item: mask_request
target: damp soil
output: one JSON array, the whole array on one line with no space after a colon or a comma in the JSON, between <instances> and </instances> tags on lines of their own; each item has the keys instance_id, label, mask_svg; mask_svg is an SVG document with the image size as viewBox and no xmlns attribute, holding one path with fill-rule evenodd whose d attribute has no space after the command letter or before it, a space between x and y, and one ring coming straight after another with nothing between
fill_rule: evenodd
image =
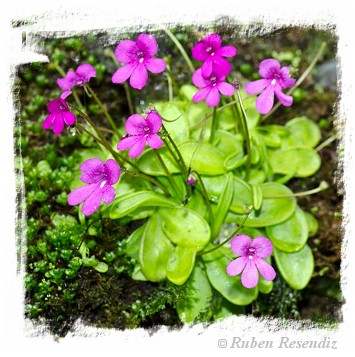
<instances>
[{"instance_id":1,"label":"damp soil","mask_svg":"<svg viewBox=\"0 0 355 357\"><path fill-rule=\"evenodd\" d=\"M246 312L255 316L265 316L284 317L336 323L341 321L341 313L342 299L340 287L340 274L342 231L342 205L344 190L341 181L341 159L338 153L338 142L334 141L319 152L322 162L321 169L310 179L295 179L290 182L290 188L295 192L310 190L318 186L321 181L325 181L330 185L327 189L315 195L298 198L298 204L317 218L319 225L318 233L308 241L315 258L315 272L309 284L303 291L295 291L280 280L275 281L275 289L271 294L261 296ZM177 328L181 326L172 302L174 295L180 293L167 286L162 286L154 283L134 281L125 273L118 274L112 266L107 273L101 274L90 268L82 267L79 271L76 280L78 287L74 301L66 302L59 298L53 299L52 304L42 311L39 320L45 322L52 333L57 336L65 336L78 318L82 323L100 327L122 329L139 327L152 328L163 325ZM245 61L257 69L258 62L267 56L272 56L271 50L277 51L301 49L303 59L298 71L302 73L314 55L314 46L327 40L328 48L322 59L322 63L333 63L336 52L336 38L331 29L325 31L309 28L296 28L278 29L266 35L247 37L234 37L235 28L242 30L241 26L233 24L229 19L220 19L216 29L226 40L233 39L239 52L236 69ZM268 123L284 124L290 119L296 116L305 115L319 123L322 119L326 118L326 125L322 129L322 141L335 134L336 104L340 97L335 84L327 81L320 90L314 91L315 78L311 73L302 86L307 95L293 107L278 109ZM107 71L99 85L93 87L98 93L102 101L120 118L126 117L128 111L122 86L112 86L109 73L113 73L114 65L107 61L107 57L93 46L92 51L99 61L103 60L107 65ZM38 148L37 152L23 151L22 155L32 156L33 161L44 159L41 152L50 138L55 144L59 144L59 138L27 129L21 134L30 135L28 148ZM20 108L31 102L32 90L35 85L24 81L24 74L30 70L40 73L42 66L35 70L29 65L18 68ZM120 233L115 242L101 240L93 252L100 255L100 249L108 251L114 249L113 245L127 236L134 227L126 226ZM55 84L56 73L53 69L48 72L49 85L40 90L41 95L51 98L51 89ZM189 52L200 31L192 30L189 36L181 36L181 41ZM40 204L34 206L27 213L27 217L42 220L43 224L50 224L50 220L39 214ZM174 69L178 84L186 81L186 76L177 74L186 73L186 67L179 61ZM151 303L151 308L144 317L135 311L136 301ZM70 146L64 146L59 149L58 155L66 156L79 147L77 142ZM134 95L133 99L137 105L145 106L147 102L141 102L149 93L144 90ZM62 213L70 213L71 209L57 204L52 201L53 211L58 210ZM166 93L158 82L155 95L163 97ZM26 302L33 302L34 294L26 291ZM107 39L105 34L97 34L98 42L104 43ZM176 48L170 48L170 59L178 55ZM168 46L168 41L161 36L162 46ZM28 257L27 264L31 263L37 257ZM102 116L97 114L96 121L102 120ZM74 53L69 53L68 58L75 57ZM335 65L332 70L337 77ZM60 47L60 39L55 43ZM74 64L68 60L67 66ZM46 107L41 107L42 115ZM171 298L161 298L164 294ZM21 154L17 146L17 155ZM41 39L46 43L47 39Z\"/></svg>"}]
</instances>

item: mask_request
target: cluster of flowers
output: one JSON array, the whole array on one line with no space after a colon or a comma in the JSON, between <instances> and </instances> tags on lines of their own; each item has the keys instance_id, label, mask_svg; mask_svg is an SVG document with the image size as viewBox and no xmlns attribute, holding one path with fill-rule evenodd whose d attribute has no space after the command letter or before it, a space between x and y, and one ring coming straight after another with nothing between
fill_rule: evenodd
<instances>
[{"instance_id":1,"label":"cluster of flowers","mask_svg":"<svg viewBox=\"0 0 355 357\"><path fill-rule=\"evenodd\" d=\"M193 73L192 82L199 89L192 98L193 102L206 101L206 106L215 107L220 103L220 94L227 96L232 96L236 88L225 80L231 72L232 66L225 58L231 58L237 55L237 49L233 46L222 46L222 38L216 34L210 34L196 44L192 50L192 55L195 60L202 62L202 66ZM73 206L83 203L82 209L83 215L90 215L98 210L102 202L109 205L117 195L114 186L120 178L121 168L115 160L111 159L104 162L97 158L92 158L85 161L80 167L81 172L80 180L87 185L74 189L68 196L68 203ZM152 35L140 34L135 41L131 40L121 41L115 49L115 55L118 61L124 64L112 75L112 82L118 84L123 83L129 79L130 87L140 90L148 83L148 72L155 73L162 73L166 68L165 60L153 57L158 53L158 44ZM271 255L273 247L270 241L264 237L258 237L252 240L248 236L240 235L234 238L231 243L231 250L240 257L228 264L227 273L232 276L242 273L241 281L245 287L250 288L256 286L258 279L258 271L267 280L275 279L275 270L267 263L263 259ZM281 66L276 59L266 59L259 64L259 73L262 79L247 83L244 88L247 93L252 95L259 94L256 100L256 109L264 115L272 109L274 102L274 95L285 106L292 106L292 97L283 93L282 89L290 88L295 84L295 80L289 77L290 68ZM49 114L43 122L43 128L48 131L51 127L55 135L59 135L64 129L64 124L71 126L75 124L77 118L69 109L66 99L71 93L74 86L83 86L96 76L95 68L89 64L82 64L74 71L70 70L65 77L57 80L57 84L63 91L60 97L49 102L47 107ZM162 118L156 110L150 110L145 117L139 114L133 114L126 120L125 127L127 135L123 137L117 145L117 150L129 150L128 155L132 158L138 157L143 151L146 145L154 149L160 148L164 144L159 135L162 124ZM191 177L187 182L191 184Z\"/></svg>"}]
</instances>

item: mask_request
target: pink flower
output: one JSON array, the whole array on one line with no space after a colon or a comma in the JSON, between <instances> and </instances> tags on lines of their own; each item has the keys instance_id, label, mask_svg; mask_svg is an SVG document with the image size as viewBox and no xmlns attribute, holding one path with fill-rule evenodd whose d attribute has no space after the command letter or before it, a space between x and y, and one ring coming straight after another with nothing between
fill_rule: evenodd
<instances>
[{"instance_id":1,"label":"pink flower","mask_svg":"<svg viewBox=\"0 0 355 357\"><path fill-rule=\"evenodd\" d=\"M131 87L140 90L146 85L148 78L148 74L147 70L153 73L160 73L164 71L166 67L166 63L161 59L152 57L158 52L158 46L156 40L152 35L144 34L140 34L135 41L129 40L125 40L119 43L115 50L115 56L119 62L125 63L125 65L120 68L112 75L112 83L124 83L129 77Z\"/></svg>"},{"instance_id":2,"label":"pink flower","mask_svg":"<svg viewBox=\"0 0 355 357\"><path fill-rule=\"evenodd\" d=\"M280 63L274 59L264 59L259 65L259 73L262 79L246 83L245 88L246 93L254 95L261 93L256 101L256 109L262 114L267 114L272 109L274 102L274 94L284 106L291 106L293 102L293 98L290 96L283 93L282 89L290 88L295 84L296 80L289 77L290 68L286 66L281 68Z\"/></svg>"},{"instance_id":3,"label":"pink flower","mask_svg":"<svg viewBox=\"0 0 355 357\"><path fill-rule=\"evenodd\" d=\"M162 125L162 120L160 116L157 111L150 111L147 116L146 119L138 114L134 114L130 116L127 120L125 125L126 131L130 136L123 137L117 145L117 150L126 150L130 148L128 155L132 158L138 157L142 152L147 142L151 148L156 149L160 148L163 144L163 142L157 133L160 129Z\"/></svg>"},{"instance_id":4,"label":"pink flower","mask_svg":"<svg viewBox=\"0 0 355 357\"><path fill-rule=\"evenodd\" d=\"M97 211L102 201L106 204L110 204L114 199L117 191L111 186L118 182L120 175L120 168L116 161L112 159L108 159L104 164L99 158L91 158L82 163L80 167L82 174L80 177L81 181L87 184L87 185L77 188L69 194L67 200L69 205L74 206L83 202L82 211L84 215L88 216Z\"/></svg>"},{"instance_id":5,"label":"pink flower","mask_svg":"<svg viewBox=\"0 0 355 357\"><path fill-rule=\"evenodd\" d=\"M193 97L192 100L195 102L199 102L205 99L207 105L213 107L219 104L220 100L220 93L226 96L232 96L234 93L234 88L230 83L224 82L226 75L222 72L216 68L213 71L209 78L205 79L202 75L202 69L200 68L193 73L192 80L193 84L200 89Z\"/></svg>"},{"instance_id":6,"label":"pink flower","mask_svg":"<svg viewBox=\"0 0 355 357\"><path fill-rule=\"evenodd\" d=\"M71 90L74 86L82 86L89 81L91 77L96 77L96 70L92 65L88 64L82 64L77 67L76 71L69 70L66 76L62 78L57 79L57 83L60 88L65 91L61 94L60 98L65 99L72 93Z\"/></svg>"},{"instance_id":7,"label":"pink flower","mask_svg":"<svg viewBox=\"0 0 355 357\"><path fill-rule=\"evenodd\" d=\"M71 113L66 102L62 98L58 98L48 102L47 109L50 114L47 116L42 125L43 129L47 130L52 127L54 134L59 135L63 131L64 127L64 123L70 126L75 124L76 120L75 114Z\"/></svg>"},{"instance_id":8,"label":"pink flower","mask_svg":"<svg viewBox=\"0 0 355 357\"><path fill-rule=\"evenodd\" d=\"M247 288L252 288L257 285L259 277L258 272L267 280L270 281L274 279L276 275L276 273L272 266L262 259L269 257L273 250L273 246L270 240L264 237L257 237L252 240L248 235L238 235L231 240L231 249L233 253L239 256L239 257L228 264L226 270L228 275L233 276L242 273L241 280L243 286Z\"/></svg>"},{"instance_id":9,"label":"pink flower","mask_svg":"<svg viewBox=\"0 0 355 357\"><path fill-rule=\"evenodd\" d=\"M237 53L237 49L233 46L222 46L222 42L221 37L217 34L210 34L200 41L194 46L192 50L192 54L193 58L199 61L203 61L202 70L202 76L205 78L209 78L211 75L214 67L219 67L221 71L226 75L230 74L231 68L231 64L223 57L234 57Z\"/></svg>"}]
</instances>

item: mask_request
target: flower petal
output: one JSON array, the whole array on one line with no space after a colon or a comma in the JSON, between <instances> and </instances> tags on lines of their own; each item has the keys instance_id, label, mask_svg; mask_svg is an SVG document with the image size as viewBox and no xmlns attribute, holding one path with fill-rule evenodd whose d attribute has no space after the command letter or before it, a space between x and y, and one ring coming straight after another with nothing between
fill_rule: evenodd
<instances>
[{"instance_id":1,"label":"flower petal","mask_svg":"<svg viewBox=\"0 0 355 357\"><path fill-rule=\"evenodd\" d=\"M47 105L47 109L49 113L60 113L64 111L68 111L69 109L67 104L64 100L60 98L56 98L48 103Z\"/></svg>"},{"instance_id":2,"label":"flower petal","mask_svg":"<svg viewBox=\"0 0 355 357\"><path fill-rule=\"evenodd\" d=\"M68 91L64 91L60 96L60 98L64 100L71 94L72 94L72 91L70 90L66 90Z\"/></svg>"},{"instance_id":3,"label":"flower petal","mask_svg":"<svg viewBox=\"0 0 355 357\"><path fill-rule=\"evenodd\" d=\"M130 83L131 87L140 90L146 85L148 78L148 73L146 68L144 64L143 63L139 63L135 68L130 78Z\"/></svg>"},{"instance_id":4,"label":"flower petal","mask_svg":"<svg viewBox=\"0 0 355 357\"><path fill-rule=\"evenodd\" d=\"M45 119L42 125L42 127L44 130L48 130L53 124L53 122L55 119L55 114L49 114Z\"/></svg>"},{"instance_id":5,"label":"flower petal","mask_svg":"<svg viewBox=\"0 0 355 357\"><path fill-rule=\"evenodd\" d=\"M268 79L273 79L273 77L274 73L280 69L280 63L275 59L266 59L259 63L259 73L261 77Z\"/></svg>"},{"instance_id":6,"label":"flower petal","mask_svg":"<svg viewBox=\"0 0 355 357\"><path fill-rule=\"evenodd\" d=\"M64 117L62 113L57 113L55 116L53 123L53 130L54 134L59 135L63 131L64 127Z\"/></svg>"},{"instance_id":7,"label":"flower petal","mask_svg":"<svg viewBox=\"0 0 355 357\"><path fill-rule=\"evenodd\" d=\"M147 137L147 141L149 146L154 149L158 149L159 148L164 144L159 135L155 134Z\"/></svg>"},{"instance_id":8,"label":"flower petal","mask_svg":"<svg viewBox=\"0 0 355 357\"><path fill-rule=\"evenodd\" d=\"M149 71L153 73L160 73L164 71L166 67L166 64L164 60L163 59L155 58L151 58L144 61L144 63L145 65L148 70Z\"/></svg>"},{"instance_id":9,"label":"flower petal","mask_svg":"<svg viewBox=\"0 0 355 357\"><path fill-rule=\"evenodd\" d=\"M290 78L289 76L290 68L286 66L285 66L280 69L281 78L280 79L280 84L282 88L286 89L291 87L296 83L296 79Z\"/></svg>"},{"instance_id":10,"label":"flower petal","mask_svg":"<svg viewBox=\"0 0 355 357\"><path fill-rule=\"evenodd\" d=\"M270 84L270 80L264 79L260 79L258 80L246 83L244 87L246 93L252 95L258 94L262 91Z\"/></svg>"},{"instance_id":11,"label":"flower petal","mask_svg":"<svg viewBox=\"0 0 355 357\"><path fill-rule=\"evenodd\" d=\"M138 134L137 136L133 136L123 137L117 145L117 149L121 151L127 150L128 149L132 147L140 140L140 136Z\"/></svg>"},{"instance_id":12,"label":"flower petal","mask_svg":"<svg viewBox=\"0 0 355 357\"><path fill-rule=\"evenodd\" d=\"M222 82L218 85L218 89L223 95L228 96L232 96L234 94L235 88L230 84L226 82Z\"/></svg>"},{"instance_id":13,"label":"flower petal","mask_svg":"<svg viewBox=\"0 0 355 357\"><path fill-rule=\"evenodd\" d=\"M213 67L213 59L211 58L209 58L205 60L201 68L201 74L203 78L207 79L212 75Z\"/></svg>"},{"instance_id":14,"label":"flower petal","mask_svg":"<svg viewBox=\"0 0 355 357\"><path fill-rule=\"evenodd\" d=\"M237 55L237 49L233 46L223 46L216 51L216 55L222 56L225 57L235 57L233 56Z\"/></svg>"},{"instance_id":15,"label":"flower petal","mask_svg":"<svg viewBox=\"0 0 355 357\"><path fill-rule=\"evenodd\" d=\"M254 261L250 260L246 264L244 269L242 273L241 280L243 286L247 288L253 288L257 285L259 278L258 270L257 269Z\"/></svg>"},{"instance_id":16,"label":"flower petal","mask_svg":"<svg viewBox=\"0 0 355 357\"><path fill-rule=\"evenodd\" d=\"M207 96L210 90L210 88L206 87L207 88L203 88L194 94L193 98L192 99L194 103L199 102L205 99Z\"/></svg>"},{"instance_id":17,"label":"flower petal","mask_svg":"<svg viewBox=\"0 0 355 357\"><path fill-rule=\"evenodd\" d=\"M211 33L213 34L210 34L203 39L203 42L208 46L212 47L214 51L216 51L220 48L222 44L222 40L220 36L217 34Z\"/></svg>"},{"instance_id":18,"label":"flower petal","mask_svg":"<svg viewBox=\"0 0 355 357\"><path fill-rule=\"evenodd\" d=\"M96 71L94 67L92 65L88 64L80 64L76 70L77 77L78 76L86 82L88 82L92 77L96 77Z\"/></svg>"},{"instance_id":19,"label":"flower petal","mask_svg":"<svg viewBox=\"0 0 355 357\"><path fill-rule=\"evenodd\" d=\"M102 189L102 200L103 200L105 204L110 204L114 199L116 195L116 190L112 187L113 186L107 185Z\"/></svg>"},{"instance_id":20,"label":"flower petal","mask_svg":"<svg viewBox=\"0 0 355 357\"><path fill-rule=\"evenodd\" d=\"M206 97L206 104L211 107L213 107L219 104L220 100L220 96L217 87L213 87L209 92Z\"/></svg>"},{"instance_id":21,"label":"flower petal","mask_svg":"<svg viewBox=\"0 0 355 357\"><path fill-rule=\"evenodd\" d=\"M64 120L65 124L70 126L74 125L76 121L76 117L75 116L72 112L68 111L66 112L64 112L63 115Z\"/></svg>"},{"instance_id":22,"label":"flower petal","mask_svg":"<svg viewBox=\"0 0 355 357\"><path fill-rule=\"evenodd\" d=\"M274 87L273 85L269 85L259 96L256 100L256 107L258 111L262 114L266 114L272 109L274 102Z\"/></svg>"},{"instance_id":23,"label":"flower petal","mask_svg":"<svg viewBox=\"0 0 355 357\"><path fill-rule=\"evenodd\" d=\"M120 167L116 161L112 159L108 159L104 165L104 170L108 177L107 183L110 185L116 184L119 179L121 170L120 171Z\"/></svg>"},{"instance_id":24,"label":"flower petal","mask_svg":"<svg viewBox=\"0 0 355 357\"><path fill-rule=\"evenodd\" d=\"M252 241L250 237L246 235L242 234L235 237L231 240L231 249L233 252L235 254L239 256L244 256L246 253Z\"/></svg>"},{"instance_id":25,"label":"flower petal","mask_svg":"<svg viewBox=\"0 0 355 357\"><path fill-rule=\"evenodd\" d=\"M138 139L134 145L133 145L128 154L131 158L135 158L139 156L142 152L144 148L146 143L146 139L142 136L141 137L137 136Z\"/></svg>"},{"instance_id":26,"label":"flower petal","mask_svg":"<svg viewBox=\"0 0 355 357\"><path fill-rule=\"evenodd\" d=\"M246 265L248 261L248 260L243 257L240 257L230 262L227 266L226 270L227 274L231 276L235 276L241 273Z\"/></svg>"},{"instance_id":27,"label":"flower petal","mask_svg":"<svg viewBox=\"0 0 355 357\"><path fill-rule=\"evenodd\" d=\"M192 52L192 56L195 60L200 61L205 61L208 57L209 59L209 54L207 54L206 49L207 47L205 43L201 41L200 41L193 47Z\"/></svg>"},{"instance_id":28,"label":"flower petal","mask_svg":"<svg viewBox=\"0 0 355 357\"><path fill-rule=\"evenodd\" d=\"M230 63L222 57L214 57L213 64L213 74L215 74L216 75L218 79L224 80L225 77L230 73L232 68Z\"/></svg>"},{"instance_id":29,"label":"flower petal","mask_svg":"<svg viewBox=\"0 0 355 357\"><path fill-rule=\"evenodd\" d=\"M263 277L265 279L269 281L274 280L276 276L276 273L273 267L262 259L255 258L254 260L258 270Z\"/></svg>"},{"instance_id":30,"label":"flower petal","mask_svg":"<svg viewBox=\"0 0 355 357\"><path fill-rule=\"evenodd\" d=\"M81 169L82 175L80 176L80 180L88 184L99 183L102 177L102 176L105 172L104 167L104 163L98 158L90 158L82 163L80 166L80 171Z\"/></svg>"},{"instance_id":31,"label":"flower petal","mask_svg":"<svg viewBox=\"0 0 355 357\"><path fill-rule=\"evenodd\" d=\"M202 69L200 68L193 73L192 77L192 81L195 86L199 88L203 88L207 86L208 86L209 82L205 79L203 78L202 73Z\"/></svg>"},{"instance_id":32,"label":"flower petal","mask_svg":"<svg viewBox=\"0 0 355 357\"><path fill-rule=\"evenodd\" d=\"M259 237L254 238L251 243L250 246L256 250L256 256L260 258L266 258L270 256L272 254L273 250L273 245L271 241L267 238L262 236L257 236Z\"/></svg>"},{"instance_id":33,"label":"flower petal","mask_svg":"<svg viewBox=\"0 0 355 357\"><path fill-rule=\"evenodd\" d=\"M96 186L96 188L92 193L85 201L82 207L82 213L87 216L91 215L92 214L100 208L101 202L103 194L103 190L98 186Z\"/></svg>"},{"instance_id":34,"label":"flower petal","mask_svg":"<svg viewBox=\"0 0 355 357\"><path fill-rule=\"evenodd\" d=\"M119 68L113 75L112 78L112 82L117 84L125 82L132 74L135 68L136 68L136 64L137 63L133 62Z\"/></svg>"},{"instance_id":35,"label":"flower petal","mask_svg":"<svg viewBox=\"0 0 355 357\"><path fill-rule=\"evenodd\" d=\"M149 58L154 56L157 53L158 49L158 45L153 35L149 34L141 34L137 37L136 42L136 46L146 54L145 58Z\"/></svg>"},{"instance_id":36,"label":"flower petal","mask_svg":"<svg viewBox=\"0 0 355 357\"><path fill-rule=\"evenodd\" d=\"M135 60L136 58L136 53L138 50L135 41L129 40L122 40L117 46L115 50L115 56L118 62L126 63L126 64L131 62Z\"/></svg>"},{"instance_id":37,"label":"flower petal","mask_svg":"<svg viewBox=\"0 0 355 357\"><path fill-rule=\"evenodd\" d=\"M127 118L125 125L126 132L131 135L142 135L146 133L144 129L148 127L148 124L145 118L138 114L134 114Z\"/></svg>"},{"instance_id":38,"label":"flower petal","mask_svg":"<svg viewBox=\"0 0 355 357\"><path fill-rule=\"evenodd\" d=\"M71 70L70 69L64 78L58 78L57 81L58 86L63 90L69 90L75 86L76 84L77 76L75 72Z\"/></svg>"},{"instance_id":39,"label":"flower petal","mask_svg":"<svg viewBox=\"0 0 355 357\"><path fill-rule=\"evenodd\" d=\"M286 94L282 92L281 88L279 86L275 86L275 93L276 95L278 100L285 106L291 106L293 102L293 97Z\"/></svg>"},{"instance_id":40,"label":"flower petal","mask_svg":"<svg viewBox=\"0 0 355 357\"><path fill-rule=\"evenodd\" d=\"M97 187L97 184L93 184L89 185L86 185L78 188L74 190L68 195L67 200L67 201L69 205L74 206L79 204L88 198L94 191Z\"/></svg>"},{"instance_id":41,"label":"flower petal","mask_svg":"<svg viewBox=\"0 0 355 357\"><path fill-rule=\"evenodd\" d=\"M162 123L162 119L160 115L155 111L153 111L149 113L146 118L146 122L150 129L151 133L155 134L161 129Z\"/></svg>"}]
</instances>

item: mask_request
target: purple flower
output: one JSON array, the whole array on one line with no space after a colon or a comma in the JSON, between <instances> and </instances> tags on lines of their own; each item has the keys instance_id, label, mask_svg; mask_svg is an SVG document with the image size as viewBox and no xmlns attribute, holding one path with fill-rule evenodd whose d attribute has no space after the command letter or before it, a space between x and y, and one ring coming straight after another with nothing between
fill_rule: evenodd
<instances>
[{"instance_id":1,"label":"purple flower","mask_svg":"<svg viewBox=\"0 0 355 357\"><path fill-rule=\"evenodd\" d=\"M254 238L253 241L248 235L238 235L231 240L231 250L239 257L228 264L226 270L228 275L233 276L242 273L241 280L243 286L247 288L253 288L257 285L259 277L258 271L266 280L270 281L274 279L276 275L275 271L272 266L262 259L266 258L270 256L273 250L273 246L270 240L262 236Z\"/></svg>"},{"instance_id":2,"label":"purple flower","mask_svg":"<svg viewBox=\"0 0 355 357\"><path fill-rule=\"evenodd\" d=\"M71 89L75 86L82 86L89 81L91 77L96 77L96 70L92 65L88 64L79 65L75 72L71 70L69 70L66 76L62 78L57 79L57 83L60 88L65 91L59 96L63 99L67 98L71 93Z\"/></svg>"},{"instance_id":3,"label":"purple flower","mask_svg":"<svg viewBox=\"0 0 355 357\"><path fill-rule=\"evenodd\" d=\"M163 142L157 133L160 129L162 125L162 120L160 116L157 111L150 111L147 116L146 119L138 114L134 114L130 116L127 120L125 125L126 131L130 136L123 137L117 145L117 150L126 150L130 148L128 155L132 158L138 157L142 152L147 142L151 148L156 149L160 148L163 144Z\"/></svg>"},{"instance_id":4,"label":"purple flower","mask_svg":"<svg viewBox=\"0 0 355 357\"><path fill-rule=\"evenodd\" d=\"M131 87L141 90L146 85L148 78L148 74L147 70L153 73L160 73L164 71L166 67L166 63L161 59L152 57L158 52L158 46L156 40L152 35L144 34L140 34L135 41L129 40L125 40L119 43L115 50L115 56L119 62L125 63L125 65L120 68L112 75L112 83L124 83L129 77Z\"/></svg>"},{"instance_id":5,"label":"purple flower","mask_svg":"<svg viewBox=\"0 0 355 357\"><path fill-rule=\"evenodd\" d=\"M66 102L62 98L58 98L48 102L47 109L50 114L47 116L42 125L43 129L47 130L52 127L54 134L59 135L63 131L64 127L64 123L67 125L74 125L76 121L75 114L71 113Z\"/></svg>"},{"instance_id":6,"label":"purple flower","mask_svg":"<svg viewBox=\"0 0 355 357\"><path fill-rule=\"evenodd\" d=\"M245 88L246 93L254 95L262 92L256 100L256 109L262 114L267 114L272 109L274 102L274 94L284 106L291 106L293 101L292 97L283 93L282 89L290 88L295 84L296 80L289 77L290 68L286 66L281 67L279 62L274 59L264 59L259 65L259 73L262 79L246 83Z\"/></svg>"},{"instance_id":7,"label":"purple flower","mask_svg":"<svg viewBox=\"0 0 355 357\"><path fill-rule=\"evenodd\" d=\"M203 78L202 73L202 69L200 68L193 73L192 80L193 84L200 89L193 97L192 100L195 102L199 102L205 99L207 105L213 107L219 104L220 100L220 93L226 96L232 96L234 93L234 88L230 83L224 82L226 75L222 72L216 68L213 71L209 78Z\"/></svg>"},{"instance_id":8,"label":"purple flower","mask_svg":"<svg viewBox=\"0 0 355 357\"><path fill-rule=\"evenodd\" d=\"M205 78L209 78L211 75L214 67L219 67L224 74L227 75L231 72L231 66L228 61L222 57L234 57L237 53L237 49L233 46L222 46L222 42L221 37L217 34L210 34L200 41L194 46L192 50L192 54L193 58L199 61L203 61L202 70L202 76Z\"/></svg>"},{"instance_id":9,"label":"purple flower","mask_svg":"<svg viewBox=\"0 0 355 357\"><path fill-rule=\"evenodd\" d=\"M110 204L114 199L117 191L111 186L118 182L120 175L120 168L116 161L112 159L108 159L104 164L99 158L91 158L82 163L80 167L82 174L80 177L81 181L87 184L87 185L77 188L68 195L68 204L74 206L83 202L82 211L84 215L88 216L97 211L102 201L106 204Z\"/></svg>"}]
</instances>

